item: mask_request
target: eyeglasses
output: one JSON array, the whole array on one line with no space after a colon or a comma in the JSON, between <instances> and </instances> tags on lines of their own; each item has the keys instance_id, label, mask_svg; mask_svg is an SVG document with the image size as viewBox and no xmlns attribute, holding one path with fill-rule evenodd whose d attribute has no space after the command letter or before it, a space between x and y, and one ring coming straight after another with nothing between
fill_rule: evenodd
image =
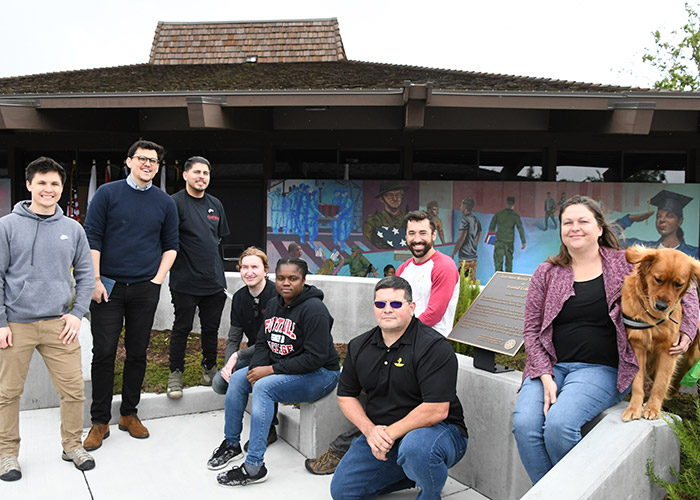
<instances>
[{"instance_id":1,"label":"eyeglasses","mask_svg":"<svg viewBox=\"0 0 700 500\"><path fill-rule=\"evenodd\" d=\"M130 157L133 159L137 159L142 165L147 163L150 165L157 165L159 161L158 158L151 158L141 155L137 155L139 156L134 156Z\"/></svg>"},{"instance_id":2,"label":"eyeglasses","mask_svg":"<svg viewBox=\"0 0 700 500\"><path fill-rule=\"evenodd\" d=\"M406 301L389 301L391 302L383 301L375 301L374 304L376 308L380 309L384 309L388 303L390 305L392 309L400 309L403 305L403 304L408 302Z\"/></svg>"}]
</instances>

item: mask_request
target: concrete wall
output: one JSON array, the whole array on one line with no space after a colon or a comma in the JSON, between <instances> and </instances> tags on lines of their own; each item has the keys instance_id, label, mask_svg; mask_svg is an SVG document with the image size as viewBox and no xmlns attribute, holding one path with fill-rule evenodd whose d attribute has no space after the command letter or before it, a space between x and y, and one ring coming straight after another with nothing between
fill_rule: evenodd
<instances>
[{"instance_id":1,"label":"concrete wall","mask_svg":"<svg viewBox=\"0 0 700 500\"><path fill-rule=\"evenodd\" d=\"M376 326L373 314L373 288L378 280L374 278L355 278L339 276L325 276L309 275L306 282L320 288L325 293L324 302L334 319L332 333L335 343L346 343L354 337ZM172 328L174 317L167 277L161 288L161 294L153 328L157 330L164 330ZM227 289L233 293L244 286L239 273L226 272ZM230 327L230 300L227 300L223 313L219 333L219 337L226 337ZM199 319L196 317L193 331L200 332ZM274 273L269 276L274 280Z\"/></svg>"}]
</instances>

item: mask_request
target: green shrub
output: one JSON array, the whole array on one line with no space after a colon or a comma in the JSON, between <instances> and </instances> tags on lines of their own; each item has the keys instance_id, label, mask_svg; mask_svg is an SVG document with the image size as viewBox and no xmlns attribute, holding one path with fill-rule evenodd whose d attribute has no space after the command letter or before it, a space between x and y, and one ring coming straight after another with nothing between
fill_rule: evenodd
<instances>
[{"instance_id":1,"label":"green shrub","mask_svg":"<svg viewBox=\"0 0 700 500\"><path fill-rule=\"evenodd\" d=\"M480 293L480 281L472 282L471 277L471 269L465 277L465 262L460 263L460 280L459 285L460 291L453 326L459 322L464 314ZM472 356L473 352L473 347L469 345L455 341L451 341L456 353L465 355Z\"/></svg>"},{"instance_id":2,"label":"green shrub","mask_svg":"<svg viewBox=\"0 0 700 500\"><path fill-rule=\"evenodd\" d=\"M652 459L648 458L647 473L655 483L664 488L671 500L685 500L700 499L700 404L696 398L695 404L696 410L695 418L681 420L674 417L664 417L678 439L680 443L681 455L680 472L671 467L671 474L679 481L675 484L664 480L655 474Z\"/></svg>"}]
</instances>

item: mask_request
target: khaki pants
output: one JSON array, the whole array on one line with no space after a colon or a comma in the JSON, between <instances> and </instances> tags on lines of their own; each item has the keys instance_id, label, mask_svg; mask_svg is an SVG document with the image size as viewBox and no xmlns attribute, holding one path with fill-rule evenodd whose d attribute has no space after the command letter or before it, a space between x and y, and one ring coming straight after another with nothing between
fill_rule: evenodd
<instances>
[{"instance_id":1,"label":"khaki pants","mask_svg":"<svg viewBox=\"0 0 700 500\"><path fill-rule=\"evenodd\" d=\"M66 324L61 318L27 323L9 323L13 339L13 346L0 350L0 456L18 456L20 439L19 430L19 403L32 355L35 347L43 358L60 399L62 447L64 451L70 451L81 445L81 436L83 423L84 389L81 366L81 352L79 342L64 345L58 336Z\"/></svg>"}]
</instances>

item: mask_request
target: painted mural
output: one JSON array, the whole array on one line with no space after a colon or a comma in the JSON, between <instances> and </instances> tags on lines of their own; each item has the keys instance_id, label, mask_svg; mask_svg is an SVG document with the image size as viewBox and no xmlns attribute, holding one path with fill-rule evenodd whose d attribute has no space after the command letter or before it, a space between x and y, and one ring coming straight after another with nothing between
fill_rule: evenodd
<instances>
[{"instance_id":1,"label":"painted mural","mask_svg":"<svg viewBox=\"0 0 700 500\"><path fill-rule=\"evenodd\" d=\"M560 245L558 211L562 201L576 194L589 196L601 204L609 220L618 223L625 245L640 243L649 246L673 246L697 259L700 221L700 184L671 184L516 182L305 180L270 181L268 189L267 251L271 264L299 248L312 273L351 276L383 276L388 266L396 267L411 256L406 244L403 219L408 210L426 209L435 217L438 231L435 247L458 262L465 261L476 273L476 277L483 285L497 269L529 274L548 256L557 253Z\"/></svg>"},{"instance_id":2,"label":"painted mural","mask_svg":"<svg viewBox=\"0 0 700 500\"><path fill-rule=\"evenodd\" d=\"M0 179L0 217L1 217L10 213L12 208L11 205L11 183L10 179Z\"/></svg>"}]
</instances>

